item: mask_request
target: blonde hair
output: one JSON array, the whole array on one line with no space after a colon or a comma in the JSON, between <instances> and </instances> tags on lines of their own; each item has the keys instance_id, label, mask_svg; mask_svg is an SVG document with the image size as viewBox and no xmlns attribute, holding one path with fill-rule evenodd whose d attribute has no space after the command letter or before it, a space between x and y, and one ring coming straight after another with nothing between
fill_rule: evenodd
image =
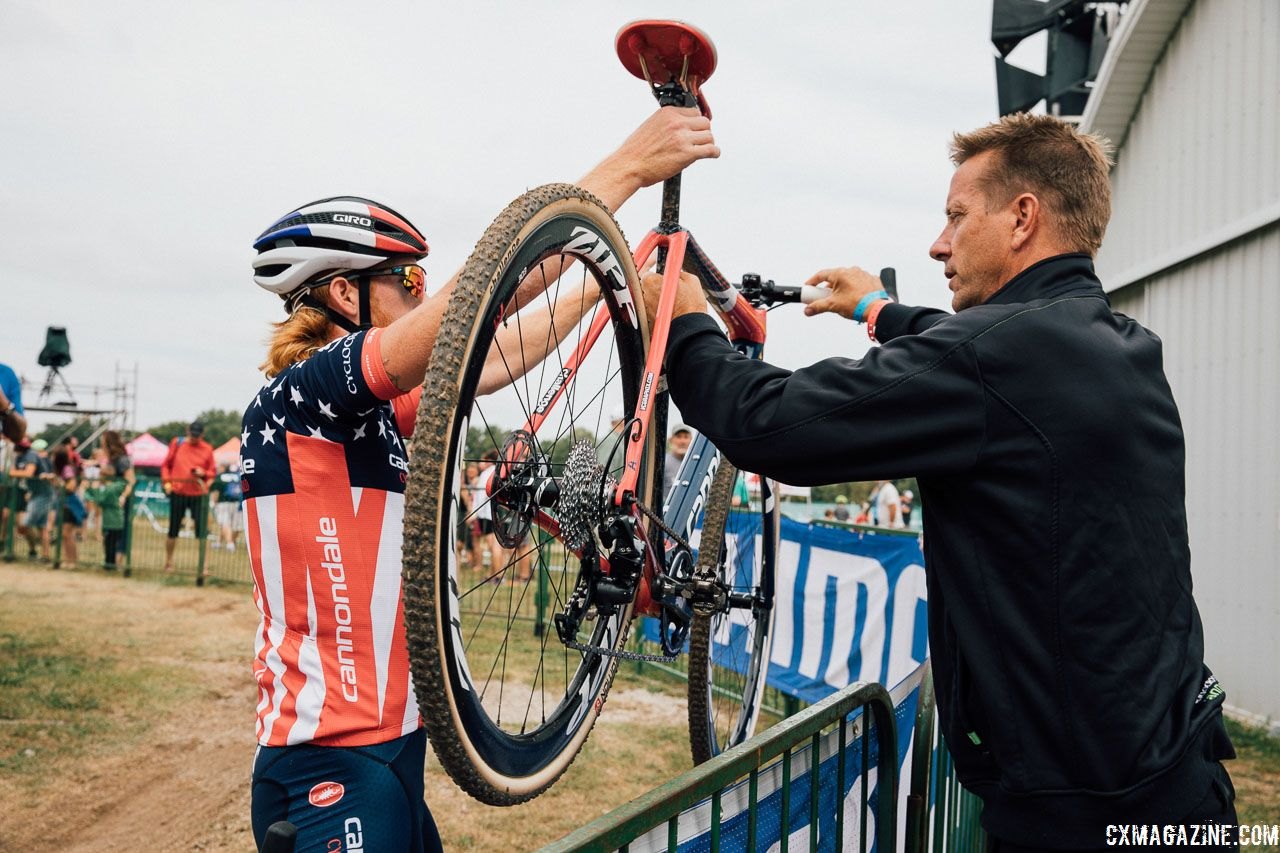
<instances>
[{"instance_id":1,"label":"blonde hair","mask_svg":"<svg viewBox=\"0 0 1280 853\"><path fill-rule=\"evenodd\" d=\"M955 133L951 146L951 159L958 166L973 156L992 150L997 155L981 180L989 205L1005 204L1024 191L1036 195L1052 214L1059 237L1073 250L1095 255L1102 242L1111 212L1109 170L1113 164L1111 143L1100 136L1082 133L1072 126L1052 116L1017 113L966 134Z\"/></svg>"},{"instance_id":2,"label":"blonde hair","mask_svg":"<svg viewBox=\"0 0 1280 853\"><path fill-rule=\"evenodd\" d=\"M273 330L269 339L267 357L260 367L268 379L274 377L292 365L307 358L329 342L331 335L331 322L323 312L312 307L302 306L293 312L286 320L272 324Z\"/></svg>"}]
</instances>

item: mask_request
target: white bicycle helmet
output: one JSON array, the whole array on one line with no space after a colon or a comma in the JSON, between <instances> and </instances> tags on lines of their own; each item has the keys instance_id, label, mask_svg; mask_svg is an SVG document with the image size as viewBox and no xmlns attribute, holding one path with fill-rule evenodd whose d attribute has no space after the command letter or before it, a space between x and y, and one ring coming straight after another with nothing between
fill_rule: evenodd
<instances>
[{"instance_id":1,"label":"white bicycle helmet","mask_svg":"<svg viewBox=\"0 0 1280 853\"><path fill-rule=\"evenodd\" d=\"M255 240L254 247L258 253L253 262L255 284L285 299L287 310L291 312L303 303L308 285L342 273L368 269L394 256L410 256L420 259L428 254L429 248L422 233L406 219L387 206L361 197L339 196L312 202L289 213L270 226Z\"/></svg>"}]
</instances>

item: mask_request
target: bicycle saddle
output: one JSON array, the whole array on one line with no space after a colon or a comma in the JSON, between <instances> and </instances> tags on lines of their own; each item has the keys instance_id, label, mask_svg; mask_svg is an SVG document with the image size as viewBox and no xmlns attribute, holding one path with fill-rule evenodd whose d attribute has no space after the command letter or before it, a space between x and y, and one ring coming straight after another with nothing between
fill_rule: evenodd
<instances>
[{"instance_id":1,"label":"bicycle saddle","mask_svg":"<svg viewBox=\"0 0 1280 853\"><path fill-rule=\"evenodd\" d=\"M619 30L615 40L616 51L624 67L635 76L657 86L673 81L679 82L688 92L694 95L703 114L710 118L712 113L699 87L714 73L717 62L716 50L709 36L696 27L680 21L643 19L628 23Z\"/></svg>"}]
</instances>

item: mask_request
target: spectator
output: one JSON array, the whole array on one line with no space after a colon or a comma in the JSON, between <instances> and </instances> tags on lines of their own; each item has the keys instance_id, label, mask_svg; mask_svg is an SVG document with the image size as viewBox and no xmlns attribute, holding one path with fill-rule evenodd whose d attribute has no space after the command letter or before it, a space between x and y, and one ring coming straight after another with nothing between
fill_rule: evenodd
<instances>
[{"instance_id":1,"label":"spectator","mask_svg":"<svg viewBox=\"0 0 1280 853\"><path fill-rule=\"evenodd\" d=\"M457 528L455 532L456 557L460 568L470 568L473 564L475 541L473 530L475 523L472 517L472 508L475 504L473 490L475 481L479 474L478 465L469 461L462 473L457 496L458 507L457 518Z\"/></svg>"},{"instance_id":2,"label":"spectator","mask_svg":"<svg viewBox=\"0 0 1280 853\"><path fill-rule=\"evenodd\" d=\"M26 434L27 424L21 398L21 382L12 369L7 365L0 363L0 432L3 436L16 444L22 440Z\"/></svg>"},{"instance_id":3,"label":"spectator","mask_svg":"<svg viewBox=\"0 0 1280 853\"><path fill-rule=\"evenodd\" d=\"M665 460L665 489L669 489L675 485L680 467L692 441L692 432L689 427L683 424L678 424L672 432L668 444L668 450Z\"/></svg>"},{"instance_id":4,"label":"spectator","mask_svg":"<svg viewBox=\"0 0 1280 853\"><path fill-rule=\"evenodd\" d=\"M835 499L834 518L839 521L847 523L850 519L850 514L847 507L848 499L845 495L838 495Z\"/></svg>"},{"instance_id":5,"label":"spectator","mask_svg":"<svg viewBox=\"0 0 1280 853\"><path fill-rule=\"evenodd\" d=\"M62 498L60 517L53 523L61 525L61 550L59 561L55 566L65 565L75 568L78 563L78 545L87 513L80 495L80 470L77 464L78 455L70 441L64 439L56 447L52 456L51 465L55 482Z\"/></svg>"},{"instance_id":6,"label":"spectator","mask_svg":"<svg viewBox=\"0 0 1280 853\"><path fill-rule=\"evenodd\" d=\"M901 498L900 505L903 522L903 526L907 528L911 527L911 519L914 506L914 493L910 490L903 490Z\"/></svg>"},{"instance_id":7,"label":"spectator","mask_svg":"<svg viewBox=\"0 0 1280 853\"><path fill-rule=\"evenodd\" d=\"M98 506L100 513L104 559L102 569L113 572L124 559L124 540L126 491L131 485L124 477L116 476L114 468L109 462L102 462L99 469L101 477L87 488L86 497Z\"/></svg>"},{"instance_id":8,"label":"spectator","mask_svg":"<svg viewBox=\"0 0 1280 853\"><path fill-rule=\"evenodd\" d=\"M203 440L204 425L198 421L193 421L188 428L186 437L173 439L161 468L162 487L170 500L168 537L166 541L164 571L169 574L174 571L173 556L178 536L185 514L189 512L193 519L197 541L206 536L207 514L204 499L216 475L216 465L211 444ZM202 585L204 580L203 576L197 578L197 584Z\"/></svg>"},{"instance_id":9,"label":"spectator","mask_svg":"<svg viewBox=\"0 0 1280 853\"><path fill-rule=\"evenodd\" d=\"M238 463L232 463L222 466L217 478L217 486L212 495L216 500L213 506L214 517L219 527L219 539L215 546L230 551L236 551L239 534L243 529L243 501L242 482Z\"/></svg>"},{"instance_id":10,"label":"spectator","mask_svg":"<svg viewBox=\"0 0 1280 853\"><path fill-rule=\"evenodd\" d=\"M48 445L44 439L31 440L25 436L17 442L18 455L9 473L11 478L23 481L26 494L26 509L18 524L18 534L26 539L28 544L28 559L37 558L36 543L40 543L40 560L50 561L49 521L55 504L51 467L46 451Z\"/></svg>"},{"instance_id":11,"label":"spectator","mask_svg":"<svg viewBox=\"0 0 1280 853\"><path fill-rule=\"evenodd\" d=\"M807 283L829 283L831 294L806 306L807 315L829 311L864 322L878 346L859 359L829 359L793 372L740 356L711 318L698 280L682 275L666 357L669 390L680 411L742 467L797 484L914 476L930 509L924 520L929 639L940 726L961 783L983 800L982 823L995 850L1104 849L1109 825L1236 825L1232 780L1221 762L1235 755L1221 716L1226 693L1204 661L1204 632L1194 599L1185 502L1185 443L1176 404L1164 372L1161 340L1134 320L1113 312L1093 264L1111 212L1107 143L1051 116L1018 113L952 140L954 171L945 205L945 223L929 254L944 265L954 313L895 304L876 277L854 267L818 271ZM646 278L646 302L651 315L661 282Z\"/></svg>"},{"instance_id":12,"label":"spectator","mask_svg":"<svg viewBox=\"0 0 1280 853\"><path fill-rule=\"evenodd\" d=\"M870 510L870 503L864 500L860 505L858 514L854 517L854 523L861 525L871 525Z\"/></svg>"},{"instance_id":13,"label":"spectator","mask_svg":"<svg viewBox=\"0 0 1280 853\"><path fill-rule=\"evenodd\" d=\"M120 505L125 508L126 518L129 514L127 504L136 486L136 475L126 449L122 436L116 430L108 430L103 433L103 450L110 470L104 468L104 476L112 476L124 480L126 486L120 497Z\"/></svg>"},{"instance_id":14,"label":"spectator","mask_svg":"<svg viewBox=\"0 0 1280 853\"><path fill-rule=\"evenodd\" d=\"M905 527L901 513L899 492L891 480L879 480L875 492L875 505L874 516L878 526L894 529L900 529Z\"/></svg>"}]
</instances>

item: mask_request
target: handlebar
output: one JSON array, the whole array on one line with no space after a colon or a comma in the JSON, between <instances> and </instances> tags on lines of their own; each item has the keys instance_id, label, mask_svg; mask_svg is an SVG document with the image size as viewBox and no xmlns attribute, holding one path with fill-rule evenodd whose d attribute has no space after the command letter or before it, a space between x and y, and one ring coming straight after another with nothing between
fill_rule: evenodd
<instances>
[{"instance_id":1,"label":"handlebar","mask_svg":"<svg viewBox=\"0 0 1280 853\"><path fill-rule=\"evenodd\" d=\"M771 280L765 281L758 274L744 274L741 284L736 285L751 304L758 307L771 307L778 304L791 303L809 304L830 294L827 288L809 285L794 286L778 285ZM879 276L885 291L897 302L898 296L896 281L896 270L890 267L881 269Z\"/></svg>"}]
</instances>

